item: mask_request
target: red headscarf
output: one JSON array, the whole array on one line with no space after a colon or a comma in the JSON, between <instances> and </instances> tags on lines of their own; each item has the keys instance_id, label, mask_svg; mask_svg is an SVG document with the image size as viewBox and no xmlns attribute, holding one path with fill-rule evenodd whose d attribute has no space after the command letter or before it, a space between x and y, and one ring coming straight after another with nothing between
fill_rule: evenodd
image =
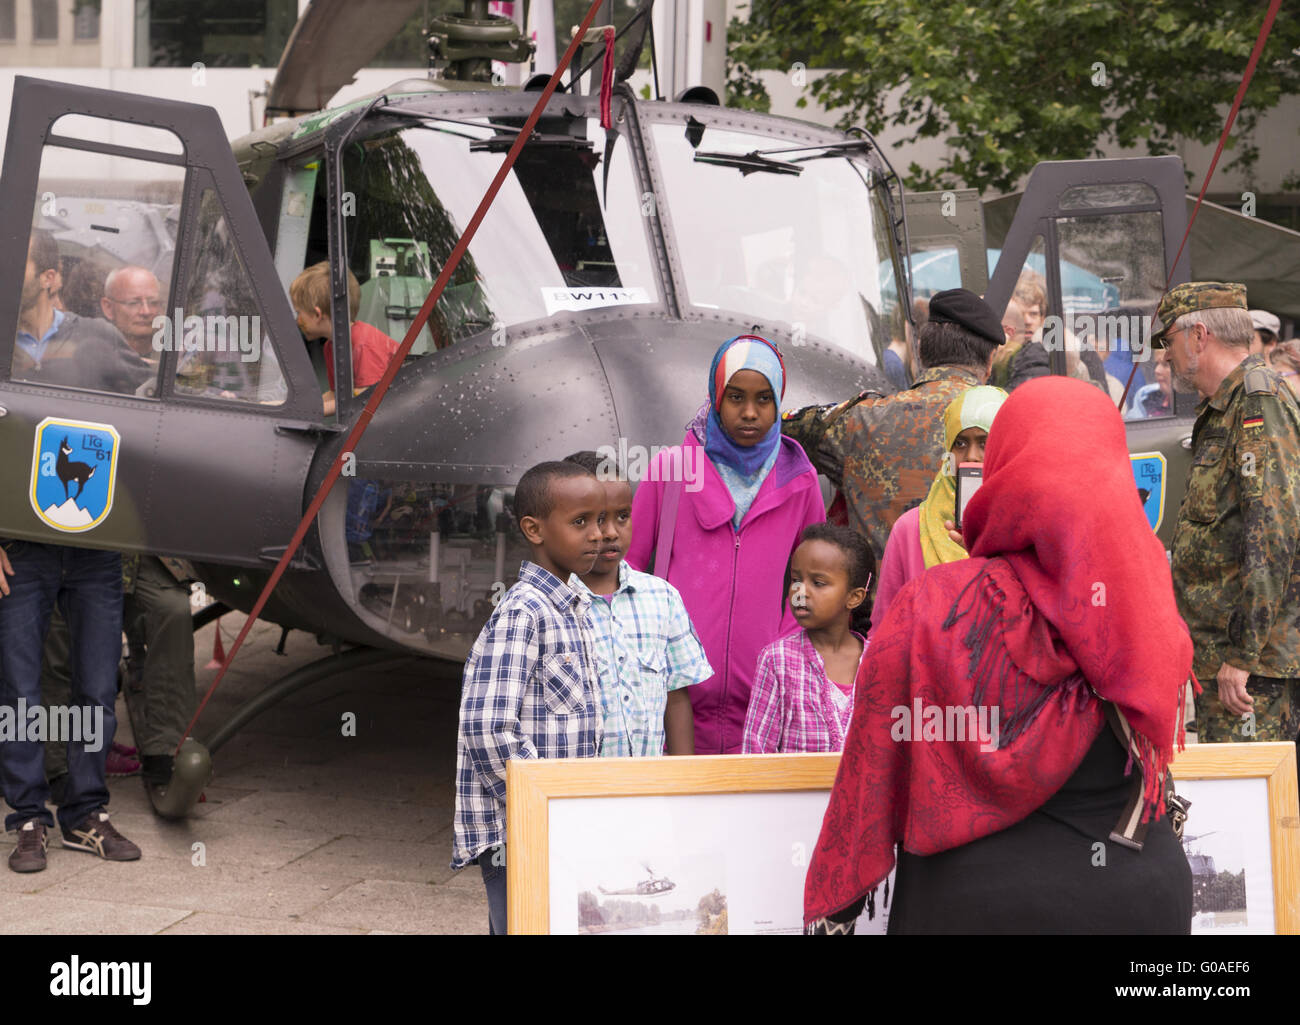
<instances>
[{"instance_id":1,"label":"red headscarf","mask_svg":"<svg viewBox=\"0 0 1300 1025\"><path fill-rule=\"evenodd\" d=\"M1104 725L1103 700L1116 703L1134 730L1144 779L1147 814L1163 812L1163 780L1176 738L1181 748L1183 687L1189 677L1193 645L1177 611L1168 561L1142 510L1130 464L1122 419L1100 390L1077 380L1050 376L1017 388L998 413L989 436L982 485L965 510L964 537L972 558L931 568L901 589L873 640L856 682L855 711L805 888L805 918L810 922L843 909L884 880L893 864L894 844L923 856L950 849L1011 826L1039 807L1072 775ZM998 749L982 752L980 740L900 739L903 707L914 713L916 700L924 707L992 706L1000 712Z\"/></svg>"}]
</instances>

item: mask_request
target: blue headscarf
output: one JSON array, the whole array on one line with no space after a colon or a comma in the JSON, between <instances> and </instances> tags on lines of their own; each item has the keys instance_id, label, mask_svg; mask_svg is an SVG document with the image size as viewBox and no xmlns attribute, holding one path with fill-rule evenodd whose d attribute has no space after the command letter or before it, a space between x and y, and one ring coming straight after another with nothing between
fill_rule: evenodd
<instances>
[{"instance_id":1,"label":"blue headscarf","mask_svg":"<svg viewBox=\"0 0 1300 1025\"><path fill-rule=\"evenodd\" d=\"M757 335L741 335L724 342L714 355L709 374L709 403L705 429L705 451L737 504L734 521L738 526L778 456L780 437L780 404L784 391L784 366L774 346ZM753 370L765 376L773 390L777 415L769 432L753 446L741 446L728 435L719 417L719 411L726 386L734 374L745 369Z\"/></svg>"}]
</instances>

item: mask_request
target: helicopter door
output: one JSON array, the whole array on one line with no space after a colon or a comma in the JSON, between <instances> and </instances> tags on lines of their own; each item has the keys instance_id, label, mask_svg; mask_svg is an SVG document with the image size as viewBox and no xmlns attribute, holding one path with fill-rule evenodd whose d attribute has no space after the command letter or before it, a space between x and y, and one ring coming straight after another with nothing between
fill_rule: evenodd
<instances>
[{"instance_id":1,"label":"helicopter door","mask_svg":"<svg viewBox=\"0 0 1300 1025\"><path fill-rule=\"evenodd\" d=\"M906 193L904 199L911 264L912 293L914 298L925 299L939 291L960 287L982 295L987 287L988 275L982 202L976 189L955 189L940 192Z\"/></svg>"},{"instance_id":2,"label":"helicopter door","mask_svg":"<svg viewBox=\"0 0 1300 1025\"><path fill-rule=\"evenodd\" d=\"M1138 369L1123 410L1130 449L1149 518L1163 542L1169 542L1190 467L1189 448L1197 395L1180 391L1153 358L1148 343L1150 319L1166 286L1189 280L1189 252L1173 263L1187 225L1183 166L1179 157L1162 157L1050 162L1035 166L1008 231L985 298L1000 314L1021 281L1031 295L1036 287L1047 297L1041 337L1053 374L1069 374L1094 383L1118 402L1135 363Z\"/></svg>"},{"instance_id":3,"label":"helicopter door","mask_svg":"<svg viewBox=\"0 0 1300 1025\"><path fill-rule=\"evenodd\" d=\"M208 561L259 566L286 542L301 515L306 474L323 420L320 398L296 324L217 114L209 107L21 77L16 79L0 189L0 219L7 243L0 250L0 352L0 459L9 470L11 486L0 490L0 537L175 555Z\"/></svg>"}]
</instances>

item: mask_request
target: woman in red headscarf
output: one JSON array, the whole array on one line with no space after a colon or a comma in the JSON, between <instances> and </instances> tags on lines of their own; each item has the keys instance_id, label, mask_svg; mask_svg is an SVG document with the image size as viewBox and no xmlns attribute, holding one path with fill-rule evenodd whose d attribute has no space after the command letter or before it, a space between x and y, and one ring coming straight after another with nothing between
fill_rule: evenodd
<instances>
[{"instance_id":1,"label":"woman in red headscarf","mask_svg":"<svg viewBox=\"0 0 1300 1025\"><path fill-rule=\"evenodd\" d=\"M1175 742L1181 746L1184 687L1189 678L1193 646L1177 612L1168 561L1138 502L1121 417L1102 393L1086 383L1057 377L1035 380L1016 390L995 417L986 448L983 484L966 509L963 536L972 558L933 567L901 588L876 634L856 682L855 711L805 888L805 922L810 932L844 931L899 858L889 924L889 933L1139 932L1188 933L1192 911L1190 870L1165 809L1165 779Z\"/></svg>"}]
</instances>

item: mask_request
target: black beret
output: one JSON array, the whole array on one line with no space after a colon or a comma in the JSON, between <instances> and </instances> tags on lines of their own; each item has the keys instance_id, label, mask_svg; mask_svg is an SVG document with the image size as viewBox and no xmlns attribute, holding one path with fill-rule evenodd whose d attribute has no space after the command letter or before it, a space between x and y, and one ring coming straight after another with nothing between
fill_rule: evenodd
<instances>
[{"instance_id":1,"label":"black beret","mask_svg":"<svg viewBox=\"0 0 1300 1025\"><path fill-rule=\"evenodd\" d=\"M930 298L929 322L954 323L996 345L1004 344L1006 337L1000 319L985 301L969 290L958 288L938 292Z\"/></svg>"}]
</instances>

